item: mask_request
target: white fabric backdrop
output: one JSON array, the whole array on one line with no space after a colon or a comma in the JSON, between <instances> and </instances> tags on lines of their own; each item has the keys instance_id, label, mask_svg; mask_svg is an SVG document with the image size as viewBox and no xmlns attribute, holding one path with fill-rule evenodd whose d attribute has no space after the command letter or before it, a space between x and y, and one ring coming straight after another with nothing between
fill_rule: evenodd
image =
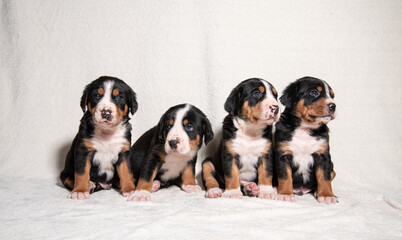
<instances>
[{"instance_id":1,"label":"white fabric backdrop","mask_svg":"<svg viewBox=\"0 0 402 240\"><path fill-rule=\"evenodd\" d=\"M59 238L68 237L73 230L91 237L97 224L79 232L74 226L78 221L84 225L98 218L85 216L77 219L73 212L78 208L89 209L107 206L122 214L136 204L128 204L115 192L103 192L93 196L85 203L74 203L65 200L68 191L60 187L57 177L64 164L65 155L77 130L82 113L78 103L84 86L99 76L108 75L124 79L138 95L139 109L132 119L134 141L144 132L156 124L163 112L173 105L186 102L194 104L204 111L211 121L217 136L225 113L223 103L233 87L246 78L260 77L268 80L281 92L288 83L306 75L325 79L335 91L339 117L329 124L331 131L331 150L337 176L334 181L334 191L340 199L338 206L329 209L315 202L312 197L297 198L298 203L290 204L246 198L236 202L220 199L214 202L203 199L202 194L190 196L183 194L176 188L167 189L153 195L157 202L133 213L148 215L160 206L171 211L184 205L213 209L203 213L191 208L183 210L185 215L173 219L187 222L196 212L200 223L209 224L210 216L224 207L220 220L209 227L196 223L174 231L173 236L190 237L182 232L197 233L198 238L249 236L250 231L264 230L267 221L277 221L278 225L270 225L266 233L278 237L310 236L318 238L329 231L331 238L343 237L401 238L402 203L401 184L402 111L400 107L402 92L402 1L348 1L68 1L55 0L39 1L3 1L0 6L0 84L0 174L1 212L5 212L0 219L0 238L19 238L23 236ZM148 233L138 228L151 229L162 213L158 211L141 222L117 236L140 236L144 239L163 235L164 230L178 226L161 222L162 230ZM299 208L300 225L293 225L294 235L280 224L289 222L295 208ZM262 220L256 224L230 223L234 216L225 212L239 211L236 219ZM42 210L49 206L63 213L61 218ZM347 211L347 215L328 221L326 211L338 216ZM316 223L302 215L315 215L325 218ZM46 233L36 230L45 221L45 226L54 230ZM199 159L203 159L207 149L214 149L214 142L207 148L203 147ZM102 217L106 223L117 214L110 212ZM58 228L65 217L69 220L63 231ZM218 224L229 220L224 231ZM348 227L346 223L360 226L357 230ZM104 233L114 236L114 231L110 229ZM205 235L209 230L219 235ZM306 226L311 226L314 230L306 231ZM254 232L251 236L260 237ZM239 204L245 211L239 210Z\"/></svg>"}]
</instances>

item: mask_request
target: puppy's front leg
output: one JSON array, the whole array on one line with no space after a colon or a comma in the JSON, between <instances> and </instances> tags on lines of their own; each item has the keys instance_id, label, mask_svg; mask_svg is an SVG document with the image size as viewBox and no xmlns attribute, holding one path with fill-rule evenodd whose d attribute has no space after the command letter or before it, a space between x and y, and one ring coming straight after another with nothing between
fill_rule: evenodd
<instances>
[{"instance_id":1,"label":"puppy's front leg","mask_svg":"<svg viewBox=\"0 0 402 240\"><path fill-rule=\"evenodd\" d=\"M196 158L190 162L184 170L181 177L182 177L182 184L181 188L186 192L189 193L197 193L202 191L201 187L195 184L195 166Z\"/></svg>"},{"instance_id":2,"label":"puppy's front leg","mask_svg":"<svg viewBox=\"0 0 402 240\"><path fill-rule=\"evenodd\" d=\"M233 158L233 160L227 163L224 167L225 188L225 190L222 196L228 198L242 198L242 193L240 189L239 173L239 169L237 165Z\"/></svg>"},{"instance_id":3,"label":"puppy's front leg","mask_svg":"<svg viewBox=\"0 0 402 240\"><path fill-rule=\"evenodd\" d=\"M277 175L278 173L278 194L276 198L278 200L294 202L295 200L293 193L293 185L292 170L289 164L291 162L288 158L292 157L289 155L282 155L279 160Z\"/></svg>"},{"instance_id":4,"label":"puppy's front leg","mask_svg":"<svg viewBox=\"0 0 402 240\"><path fill-rule=\"evenodd\" d=\"M323 155L314 154L315 162L317 163L315 167L315 173L317 181L317 188L316 195L318 202L322 203L331 204L337 203L337 199L332 190L332 181L335 177L335 173L333 170L333 165L330 159L329 152L328 155L321 154Z\"/></svg>"},{"instance_id":5,"label":"puppy's front leg","mask_svg":"<svg viewBox=\"0 0 402 240\"><path fill-rule=\"evenodd\" d=\"M151 156L146 158L144 163L142 167L141 168L140 175L136 189L133 193L130 194L127 200L130 201L149 201L151 200L150 196L153 185L153 181L155 178L159 170L161 165L159 157L155 154L156 155L152 154Z\"/></svg>"},{"instance_id":6,"label":"puppy's front leg","mask_svg":"<svg viewBox=\"0 0 402 240\"><path fill-rule=\"evenodd\" d=\"M122 193L124 197L128 197L130 194L134 192L135 188L135 180L133 177L133 173L131 172L131 168L129 165L130 153L131 152L127 151L125 152L120 154L116 169L120 179L120 188Z\"/></svg>"},{"instance_id":7,"label":"puppy's front leg","mask_svg":"<svg viewBox=\"0 0 402 240\"><path fill-rule=\"evenodd\" d=\"M74 183L74 187L73 189L68 196L68 198L73 199L80 199L78 200L88 199L90 196L90 174L91 164L92 154L88 154L85 156L81 157L77 157L75 160L75 170L74 177L75 175Z\"/></svg>"}]
</instances>

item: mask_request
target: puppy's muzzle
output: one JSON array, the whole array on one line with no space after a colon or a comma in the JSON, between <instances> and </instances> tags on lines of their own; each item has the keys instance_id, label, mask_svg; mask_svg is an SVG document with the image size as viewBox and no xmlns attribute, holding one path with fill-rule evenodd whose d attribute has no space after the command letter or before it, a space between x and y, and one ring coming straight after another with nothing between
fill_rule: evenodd
<instances>
[{"instance_id":1,"label":"puppy's muzzle","mask_svg":"<svg viewBox=\"0 0 402 240\"><path fill-rule=\"evenodd\" d=\"M279 106L277 105L271 105L269 108L272 114L273 113L275 117L278 113L279 111Z\"/></svg>"},{"instance_id":2,"label":"puppy's muzzle","mask_svg":"<svg viewBox=\"0 0 402 240\"><path fill-rule=\"evenodd\" d=\"M179 140L171 140L168 142L170 147L171 147L172 150L176 150L177 149L178 141Z\"/></svg>"}]
</instances>

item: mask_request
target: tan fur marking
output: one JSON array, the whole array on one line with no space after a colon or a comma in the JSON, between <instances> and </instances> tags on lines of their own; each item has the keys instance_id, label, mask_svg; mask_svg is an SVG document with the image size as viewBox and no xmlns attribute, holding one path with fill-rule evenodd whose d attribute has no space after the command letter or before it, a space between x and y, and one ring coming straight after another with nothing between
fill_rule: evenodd
<instances>
[{"instance_id":1,"label":"tan fur marking","mask_svg":"<svg viewBox=\"0 0 402 240\"><path fill-rule=\"evenodd\" d=\"M330 90L330 94L332 98L334 95L334 94L333 90Z\"/></svg>"},{"instance_id":2,"label":"tan fur marking","mask_svg":"<svg viewBox=\"0 0 402 240\"><path fill-rule=\"evenodd\" d=\"M230 178L226 176L225 177L225 188L228 190L238 189L240 187L239 174L239 170L237 166L233 161L232 163L232 168L231 173L232 171L232 177Z\"/></svg>"},{"instance_id":3,"label":"tan fur marking","mask_svg":"<svg viewBox=\"0 0 402 240\"><path fill-rule=\"evenodd\" d=\"M169 121L169 125L172 126L174 124L174 120L172 119Z\"/></svg>"},{"instance_id":4,"label":"tan fur marking","mask_svg":"<svg viewBox=\"0 0 402 240\"><path fill-rule=\"evenodd\" d=\"M118 89L114 89L112 93L112 94L114 97L118 96L120 92L119 91Z\"/></svg>"},{"instance_id":5,"label":"tan fur marking","mask_svg":"<svg viewBox=\"0 0 402 240\"><path fill-rule=\"evenodd\" d=\"M298 116L308 122L314 122L315 118L314 117L326 115L325 111L327 107L325 102L325 98L320 98L319 100L315 101L312 105L306 106L304 104L304 99L300 100L296 106L296 110L298 114Z\"/></svg>"},{"instance_id":6,"label":"tan fur marking","mask_svg":"<svg viewBox=\"0 0 402 240\"><path fill-rule=\"evenodd\" d=\"M321 92L323 89L321 86L317 86L317 90Z\"/></svg>"},{"instance_id":7,"label":"tan fur marking","mask_svg":"<svg viewBox=\"0 0 402 240\"><path fill-rule=\"evenodd\" d=\"M263 93L265 92L265 88L262 86L260 86L259 89L260 92Z\"/></svg>"},{"instance_id":8,"label":"tan fur marking","mask_svg":"<svg viewBox=\"0 0 402 240\"><path fill-rule=\"evenodd\" d=\"M65 186L66 184L69 188L73 189L74 187L74 182L71 178L67 177L64 181L65 182L63 182Z\"/></svg>"},{"instance_id":9,"label":"tan fur marking","mask_svg":"<svg viewBox=\"0 0 402 240\"><path fill-rule=\"evenodd\" d=\"M120 124L124 117L125 116L128 114L128 108L127 104L125 104L123 112L119 107L116 107L116 117L117 119L115 125L116 127L119 123Z\"/></svg>"},{"instance_id":10,"label":"tan fur marking","mask_svg":"<svg viewBox=\"0 0 402 240\"><path fill-rule=\"evenodd\" d=\"M184 126L185 125L187 125L189 121L186 119L183 121Z\"/></svg>"},{"instance_id":11,"label":"tan fur marking","mask_svg":"<svg viewBox=\"0 0 402 240\"><path fill-rule=\"evenodd\" d=\"M290 146L288 142L280 142L279 144L279 148L283 153L283 155L290 155L294 153L291 150Z\"/></svg>"},{"instance_id":12,"label":"tan fur marking","mask_svg":"<svg viewBox=\"0 0 402 240\"><path fill-rule=\"evenodd\" d=\"M195 181L195 177L193 171L193 165L191 163L187 165L187 166L182 173L182 177L183 185L196 185Z\"/></svg>"},{"instance_id":13,"label":"tan fur marking","mask_svg":"<svg viewBox=\"0 0 402 240\"><path fill-rule=\"evenodd\" d=\"M215 178L212 174L215 170L215 169L212 163L210 162L204 162L202 166L202 172L205 183L205 188L206 186L207 191L212 188L218 188L219 186L219 184Z\"/></svg>"},{"instance_id":14,"label":"tan fur marking","mask_svg":"<svg viewBox=\"0 0 402 240\"><path fill-rule=\"evenodd\" d=\"M85 168L84 169L84 173L82 174L75 173L74 186L72 192L89 192L90 171L91 167L91 162L89 157L87 157L86 162Z\"/></svg>"},{"instance_id":15,"label":"tan fur marking","mask_svg":"<svg viewBox=\"0 0 402 240\"><path fill-rule=\"evenodd\" d=\"M276 89L272 87L272 91L274 95L277 95L277 93Z\"/></svg>"},{"instance_id":16,"label":"tan fur marking","mask_svg":"<svg viewBox=\"0 0 402 240\"><path fill-rule=\"evenodd\" d=\"M328 147L329 147L328 142L324 142L326 143L321 144L320 149L315 153L321 154L325 154L326 151L327 153Z\"/></svg>"},{"instance_id":17,"label":"tan fur marking","mask_svg":"<svg viewBox=\"0 0 402 240\"><path fill-rule=\"evenodd\" d=\"M143 190L145 190L151 192L152 186L153 186L153 182L157 173L157 169L156 168L153 172L152 176L150 180L151 181L145 181L144 179L140 178L138 183L137 185L137 189L138 191Z\"/></svg>"},{"instance_id":18,"label":"tan fur marking","mask_svg":"<svg viewBox=\"0 0 402 240\"><path fill-rule=\"evenodd\" d=\"M159 157L162 162L165 162L165 159L166 155L164 154L165 153L159 152L157 153Z\"/></svg>"},{"instance_id":19,"label":"tan fur marking","mask_svg":"<svg viewBox=\"0 0 402 240\"><path fill-rule=\"evenodd\" d=\"M262 101L258 102L256 106L255 107L251 107L248 105L248 101L247 101L243 104L242 111L242 116L249 121L249 122L254 123L258 121L261 115L262 107L261 108Z\"/></svg>"},{"instance_id":20,"label":"tan fur marking","mask_svg":"<svg viewBox=\"0 0 402 240\"><path fill-rule=\"evenodd\" d=\"M197 134L196 139L192 140L190 140L190 146L191 150L193 150L197 148L200 142L200 136L198 135Z\"/></svg>"},{"instance_id":21,"label":"tan fur marking","mask_svg":"<svg viewBox=\"0 0 402 240\"><path fill-rule=\"evenodd\" d=\"M118 165L116 169L120 179L120 182L121 192L125 193L126 192L130 192L135 190L133 174L130 171L128 166L127 159L125 159Z\"/></svg>"},{"instance_id":22,"label":"tan fur marking","mask_svg":"<svg viewBox=\"0 0 402 240\"><path fill-rule=\"evenodd\" d=\"M328 181L326 179L325 181L324 172L322 168L317 168L316 172L317 184L317 196L320 197L332 197L336 196L333 193L331 183L332 180ZM331 174L331 178L333 179L333 178L335 174L333 171Z\"/></svg>"},{"instance_id":23,"label":"tan fur marking","mask_svg":"<svg viewBox=\"0 0 402 240\"><path fill-rule=\"evenodd\" d=\"M86 147L87 151L94 151L97 149L95 149L93 144L89 139L85 138L83 138L83 142L85 147Z\"/></svg>"},{"instance_id":24,"label":"tan fur marking","mask_svg":"<svg viewBox=\"0 0 402 240\"><path fill-rule=\"evenodd\" d=\"M103 88L99 88L98 90L98 94L102 96L104 95L104 89Z\"/></svg>"},{"instance_id":25,"label":"tan fur marking","mask_svg":"<svg viewBox=\"0 0 402 240\"><path fill-rule=\"evenodd\" d=\"M261 165L258 168L258 185L271 185L272 187L272 176L267 177L267 174L265 161L262 161Z\"/></svg>"},{"instance_id":26,"label":"tan fur marking","mask_svg":"<svg viewBox=\"0 0 402 240\"><path fill-rule=\"evenodd\" d=\"M125 142L121 145L123 145L120 151L121 152L125 152L130 150L130 142L126 141L128 142Z\"/></svg>"},{"instance_id":27,"label":"tan fur marking","mask_svg":"<svg viewBox=\"0 0 402 240\"><path fill-rule=\"evenodd\" d=\"M94 114L96 109L95 107L93 108L92 109L91 103L88 103L88 109L93 117Z\"/></svg>"},{"instance_id":28,"label":"tan fur marking","mask_svg":"<svg viewBox=\"0 0 402 240\"><path fill-rule=\"evenodd\" d=\"M286 168L287 179L286 180L279 178L278 179L278 194L283 195L293 195L293 186L292 171L290 167L288 165Z\"/></svg>"},{"instance_id":29,"label":"tan fur marking","mask_svg":"<svg viewBox=\"0 0 402 240\"><path fill-rule=\"evenodd\" d=\"M233 142L228 141L228 142L225 143L227 149L231 155L233 157L237 155L237 154L233 149Z\"/></svg>"}]
</instances>

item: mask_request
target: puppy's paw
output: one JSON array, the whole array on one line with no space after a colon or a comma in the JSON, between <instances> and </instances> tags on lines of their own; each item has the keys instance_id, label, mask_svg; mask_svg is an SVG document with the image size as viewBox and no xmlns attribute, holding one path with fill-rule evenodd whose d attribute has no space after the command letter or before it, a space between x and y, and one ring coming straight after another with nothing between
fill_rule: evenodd
<instances>
[{"instance_id":1,"label":"puppy's paw","mask_svg":"<svg viewBox=\"0 0 402 240\"><path fill-rule=\"evenodd\" d=\"M212 188L210 189L206 192L205 197L210 198L217 198L222 196L222 190L219 188Z\"/></svg>"},{"instance_id":2,"label":"puppy's paw","mask_svg":"<svg viewBox=\"0 0 402 240\"><path fill-rule=\"evenodd\" d=\"M258 198L267 199L272 199L272 200L276 199L277 192L276 189L269 185L259 185L259 189L260 189L258 196Z\"/></svg>"},{"instance_id":3,"label":"puppy's paw","mask_svg":"<svg viewBox=\"0 0 402 240\"><path fill-rule=\"evenodd\" d=\"M222 195L223 197L228 198L234 198L241 199L243 194L242 193L240 190L241 189L234 189L230 190L225 190L223 194Z\"/></svg>"},{"instance_id":4,"label":"puppy's paw","mask_svg":"<svg viewBox=\"0 0 402 240\"><path fill-rule=\"evenodd\" d=\"M284 201L289 202L295 202L295 199L293 195L283 195L279 194L276 196L276 200Z\"/></svg>"},{"instance_id":5,"label":"puppy's paw","mask_svg":"<svg viewBox=\"0 0 402 240\"><path fill-rule=\"evenodd\" d=\"M122 192L122 195L125 197L127 197L133 194L134 194L135 191L131 191L127 192Z\"/></svg>"},{"instance_id":6,"label":"puppy's paw","mask_svg":"<svg viewBox=\"0 0 402 240\"><path fill-rule=\"evenodd\" d=\"M327 197L321 196L322 197L317 197L318 202L321 203L330 204L334 204L338 202L337 198L335 197L329 197L331 196Z\"/></svg>"},{"instance_id":7,"label":"puppy's paw","mask_svg":"<svg viewBox=\"0 0 402 240\"><path fill-rule=\"evenodd\" d=\"M70 192L68 196L67 197L67 198L72 199L82 200L89 199L90 195L90 193L88 192Z\"/></svg>"},{"instance_id":8,"label":"puppy's paw","mask_svg":"<svg viewBox=\"0 0 402 240\"><path fill-rule=\"evenodd\" d=\"M149 191L145 190L140 190L138 191L136 190L128 196L127 201L149 201L151 200L150 195L151 193Z\"/></svg>"},{"instance_id":9,"label":"puppy's paw","mask_svg":"<svg viewBox=\"0 0 402 240\"><path fill-rule=\"evenodd\" d=\"M152 193L157 191L159 190L161 186L161 182L159 180L155 180L154 179L153 184L151 191Z\"/></svg>"},{"instance_id":10,"label":"puppy's paw","mask_svg":"<svg viewBox=\"0 0 402 240\"><path fill-rule=\"evenodd\" d=\"M257 184L253 182L251 182L244 185L244 191L245 195L252 197L254 197L258 195L260 190L259 186L257 186Z\"/></svg>"},{"instance_id":11,"label":"puppy's paw","mask_svg":"<svg viewBox=\"0 0 402 240\"><path fill-rule=\"evenodd\" d=\"M202 191L201 187L197 185L182 185L182 188L185 192L190 193L197 193Z\"/></svg>"}]
</instances>

